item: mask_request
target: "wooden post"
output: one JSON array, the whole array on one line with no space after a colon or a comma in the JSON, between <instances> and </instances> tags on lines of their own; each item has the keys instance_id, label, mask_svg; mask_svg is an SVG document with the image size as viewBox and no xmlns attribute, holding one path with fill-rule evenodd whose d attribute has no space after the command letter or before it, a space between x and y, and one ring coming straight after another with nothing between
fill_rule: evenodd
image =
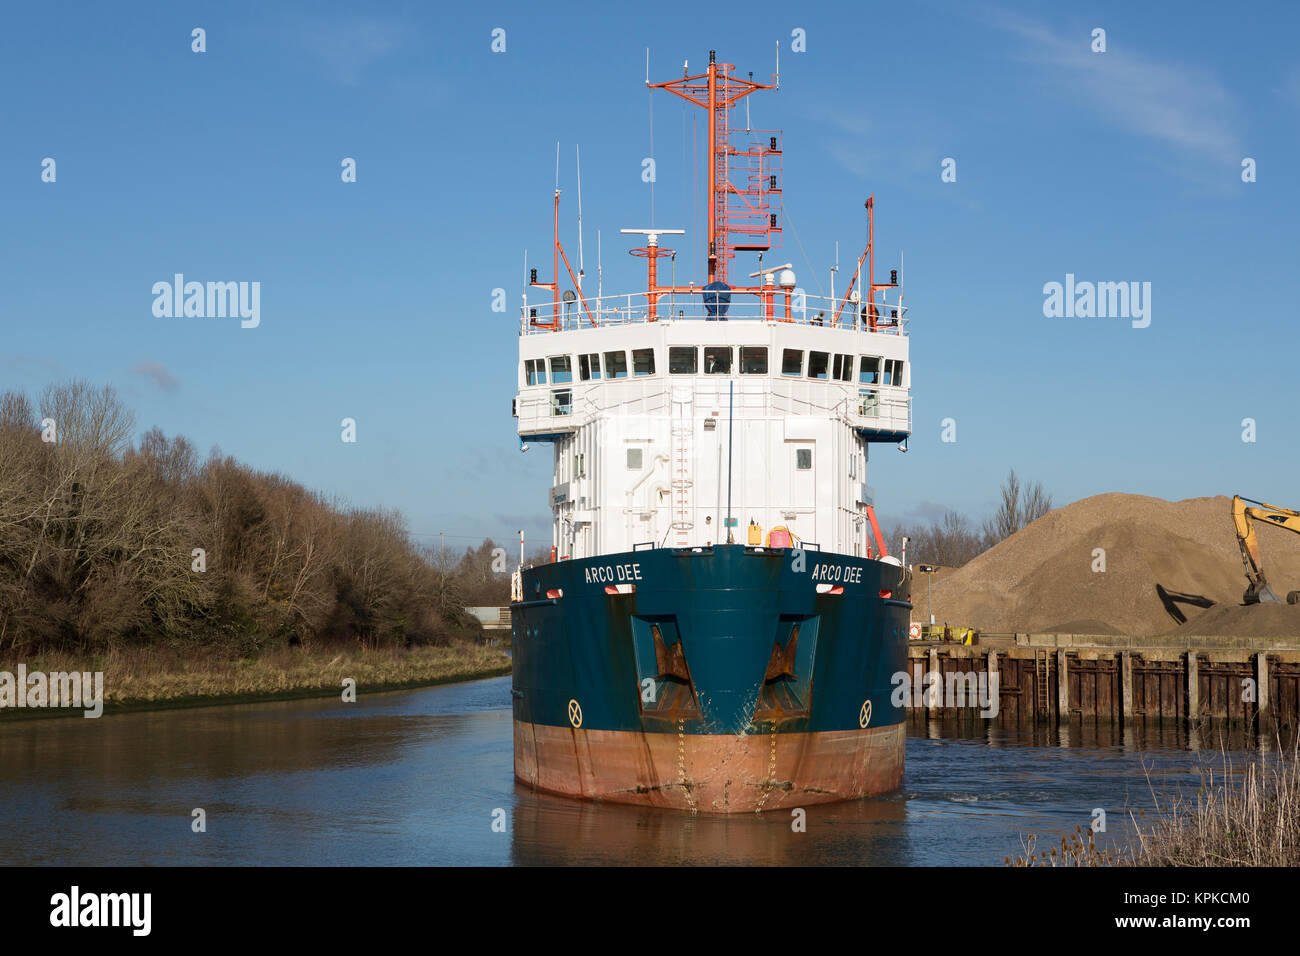
<instances>
[{"instance_id":1,"label":"wooden post","mask_svg":"<svg viewBox=\"0 0 1300 956\"><path fill-rule=\"evenodd\" d=\"M940 676L939 687L942 688L942 677L939 666L938 659L938 653L936 648L931 647L929 651L929 662L930 674ZM935 718L937 715L937 709L935 705L933 695L927 701L928 707L927 714L929 718ZM927 675L926 685L928 694L934 677Z\"/></svg>"},{"instance_id":2,"label":"wooden post","mask_svg":"<svg viewBox=\"0 0 1300 956\"><path fill-rule=\"evenodd\" d=\"M1121 652L1121 684L1122 716L1126 719L1131 719L1134 713L1133 700L1133 688L1132 657L1131 652L1126 650Z\"/></svg>"},{"instance_id":3,"label":"wooden post","mask_svg":"<svg viewBox=\"0 0 1300 956\"><path fill-rule=\"evenodd\" d=\"M1266 652L1260 651L1256 657L1257 705L1257 714L1264 715L1268 710L1268 684L1269 676Z\"/></svg>"},{"instance_id":4,"label":"wooden post","mask_svg":"<svg viewBox=\"0 0 1300 956\"><path fill-rule=\"evenodd\" d=\"M987 674L990 702L996 709L995 713L1000 715L1000 688L998 678L998 666L997 653L995 649L990 648L987 657Z\"/></svg>"},{"instance_id":5,"label":"wooden post","mask_svg":"<svg viewBox=\"0 0 1300 956\"><path fill-rule=\"evenodd\" d=\"M1199 708L1198 656L1196 649L1188 650L1187 659L1187 717L1189 721L1194 721L1198 718Z\"/></svg>"},{"instance_id":6,"label":"wooden post","mask_svg":"<svg viewBox=\"0 0 1300 956\"><path fill-rule=\"evenodd\" d=\"M1068 686L1068 669L1066 651L1063 647L1057 651L1057 665L1058 697L1057 712L1058 722L1067 722L1070 718Z\"/></svg>"}]
</instances>

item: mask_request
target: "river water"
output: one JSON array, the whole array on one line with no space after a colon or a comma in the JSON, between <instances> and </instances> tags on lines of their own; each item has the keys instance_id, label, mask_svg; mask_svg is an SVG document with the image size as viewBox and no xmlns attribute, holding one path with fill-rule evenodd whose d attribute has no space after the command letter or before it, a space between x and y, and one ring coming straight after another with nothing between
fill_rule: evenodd
<instances>
[{"instance_id":1,"label":"river water","mask_svg":"<svg viewBox=\"0 0 1300 956\"><path fill-rule=\"evenodd\" d=\"M0 721L0 864L342 865L684 864L999 865L1033 832L1050 847L1062 833L1090 825L1095 808L1107 812L1103 843L1124 837L1129 811L1153 806L1152 789L1195 787L1198 766L1224 764L1216 737L1187 737L1181 730L1079 730L1034 734L919 723L908 732L905 787L887 798L807 808L806 832L795 832L788 811L723 818L585 803L533 793L513 780L509 677L418 690L361 696L356 703L315 700L56 719ZM193 832L194 809L204 810L206 832ZM1239 765L1247 754L1229 751L1228 758Z\"/></svg>"}]
</instances>

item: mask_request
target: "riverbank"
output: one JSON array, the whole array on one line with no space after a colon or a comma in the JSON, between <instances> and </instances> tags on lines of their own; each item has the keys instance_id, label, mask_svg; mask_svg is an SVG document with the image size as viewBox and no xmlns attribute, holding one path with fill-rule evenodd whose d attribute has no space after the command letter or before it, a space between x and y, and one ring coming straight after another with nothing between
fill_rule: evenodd
<instances>
[{"instance_id":1,"label":"riverbank","mask_svg":"<svg viewBox=\"0 0 1300 956\"><path fill-rule=\"evenodd\" d=\"M1300 865L1300 756L1293 741L1291 749L1255 755L1239 770L1225 757L1219 772L1208 769L1202 773L1202 784L1194 798L1180 794L1159 803L1152 814L1138 814L1131 858L1136 866L1211 866L1292 867Z\"/></svg>"},{"instance_id":2,"label":"riverbank","mask_svg":"<svg viewBox=\"0 0 1300 956\"><path fill-rule=\"evenodd\" d=\"M271 651L252 658L231 659L216 655L181 654L163 649L130 649L86 659L66 654L42 654L19 661L0 661L0 671L16 672L20 662L29 674L79 671L103 672L103 713L336 696L343 694L345 679L355 681L356 696L382 691L427 686L501 676L511 672L511 660L502 650L462 640L445 646L371 650L361 648L309 650L290 648ZM51 708L0 709L0 721L26 717L82 716L81 709Z\"/></svg>"},{"instance_id":3,"label":"riverbank","mask_svg":"<svg viewBox=\"0 0 1300 956\"><path fill-rule=\"evenodd\" d=\"M1042 849L1034 834L1022 840L1023 854L1004 860L1012 866L1289 867L1300 865L1300 740L1293 739L1288 750L1279 738L1276 747L1236 762L1223 752L1218 770L1211 765L1200 770L1200 783L1194 794L1174 789L1167 796L1151 789L1156 802L1151 811L1139 810L1130 814L1134 830L1126 846L1100 849L1092 831L1081 826L1061 838L1059 845Z\"/></svg>"}]
</instances>

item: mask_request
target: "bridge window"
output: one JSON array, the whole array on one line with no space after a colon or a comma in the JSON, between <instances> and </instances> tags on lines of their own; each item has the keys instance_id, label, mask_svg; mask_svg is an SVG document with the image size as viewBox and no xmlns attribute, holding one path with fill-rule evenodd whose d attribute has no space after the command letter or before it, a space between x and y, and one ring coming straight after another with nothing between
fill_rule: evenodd
<instances>
[{"instance_id":1,"label":"bridge window","mask_svg":"<svg viewBox=\"0 0 1300 956\"><path fill-rule=\"evenodd\" d=\"M833 376L835 380L848 382L852 380L852 371L853 357L849 355L839 354L834 355Z\"/></svg>"},{"instance_id":2,"label":"bridge window","mask_svg":"<svg viewBox=\"0 0 1300 956\"><path fill-rule=\"evenodd\" d=\"M729 374L732 370L732 351L730 347L704 347L704 369L707 374Z\"/></svg>"},{"instance_id":3,"label":"bridge window","mask_svg":"<svg viewBox=\"0 0 1300 956\"><path fill-rule=\"evenodd\" d=\"M546 374L545 360L539 359L530 359L525 361L526 381L526 385L533 385L546 384L547 379Z\"/></svg>"},{"instance_id":4,"label":"bridge window","mask_svg":"<svg viewBox=\"0 0 1300 956\"><path fill-rule=\"evenodd\" d=\"M643 349L633 349L632 355L633 376L649 376L655 374L654 349L649 348Z\"/></svg>"},{"instance_id":5,"label":"bridge window","mask_svg":"<svg viewBox=\"0 0 1300 956\"><path fill-rule=\"evenodd\" d=\"M880 358L873 356L861 356L859 367L859 384L879 384L879 368Z\"/></svg>"},{"instance_id":6,"label":"bridge window","mask_svg":"<svg viewBox=\"0 0 1300 956\"><path fill-rule=\"evenodd\" d=\"M580 379L584 381L601 378L601 370L599 353L579 354L579 373Z\"/></svg>"},{"instance_id":7,"label":"bridge window","mask_svg":"<svg viewBox=\"0 0 1300 956\"><path fill-rule=\"evenodd\" d=\"M570 389L558 389L552 391L552 415L556 416L569 415L572 411L572 394Z\"/></svg>"},{"instance_id":8,"label":"bridge window","mask_svg":"<svg viewBox=\"0 0 1300 956\"><path fill-rule=\"evenodd\" d=\"M765 375L768 371L768 355L766 346L740 346L740 374L756 374Z\"/></svg>"},{"instance_id":9,"label":"bridge window","mask_svg":"<svg viewBox=\"0 0 1300 956\"><path fill-rule=\"evenodd\" d=\"M698 369L698 350L694 347L673 346L669 348L669 374L696 374Z\"/></svg>"},{"instance_id":10,"label":"bridge window","mask_svg":"<svg viewBox=\"0 0 1300 956\"><path fill-rule=\"evenodd\" d=\"M885 360L884 365L883 378L880 384L902 386L903 368L904 364L902 360Z\"/></svg>"},{"instance_id":11,"label":"bridge window","mask_svg":"<svg viewBox=\"0 0 1300 956\"><path fill-rule=\"evenodd\" d=\"M828 379L828 372L830 361L830 352L812 351L809 354L809 359L807 377L822 380Z\"/></svg>"},{"instance_id":12,"label":"bridge window","mask_svg":"<svg viewBox=\"0 0 1300 956\"><path fill-rule=\"evenodd\" d=\"M782 375L794 376L798 376L802 374L803 361L803 350L783 349L782 368Z\"/></svg>"},{"instance_id":13,"label":"bridge window","mask_svg":"<svg viewBox=\"0 0 1300 956\"><path fill-rule=\"evenodd\" d=\"M562 355L549 357L551 380L553 384L564 384L572 381L572 360L570 355Z\"/></svg>"},{"instance_id":14,"label":"bridge window","mask_svg":"<svg viewBox=\"0 0 1300 956\"><path fill-rule=\"evenodd\" d=\"M627 377L628 373L627 357L625 351L610 351L604 353L605 378L614 379Z\"/></svg>"}]
</instances>

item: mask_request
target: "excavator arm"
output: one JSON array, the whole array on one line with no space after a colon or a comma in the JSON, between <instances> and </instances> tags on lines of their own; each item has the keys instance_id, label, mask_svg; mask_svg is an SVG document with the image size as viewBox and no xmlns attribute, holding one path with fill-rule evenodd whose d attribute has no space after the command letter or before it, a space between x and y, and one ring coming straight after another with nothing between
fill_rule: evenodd
<instances>
[{"instance_id":1,"label":"excavator arm","mask_svg":"<svg viewBox=\"0 0 1300 956\"><path fill-rule=\"evenodd\" d=\"M1243 597L1244 604L1269 603L1284 603L1268 585L1263 568L1257 534L1253 522L1257 520L1300 534L1300 511L1277 507L1235 495L1232 502L1232 514L1238 542L1246 572L1248 587ZM1292 604L1300 603L1300 591L1290 591L1285 603Z\"/></svg>"}]
</instances>

